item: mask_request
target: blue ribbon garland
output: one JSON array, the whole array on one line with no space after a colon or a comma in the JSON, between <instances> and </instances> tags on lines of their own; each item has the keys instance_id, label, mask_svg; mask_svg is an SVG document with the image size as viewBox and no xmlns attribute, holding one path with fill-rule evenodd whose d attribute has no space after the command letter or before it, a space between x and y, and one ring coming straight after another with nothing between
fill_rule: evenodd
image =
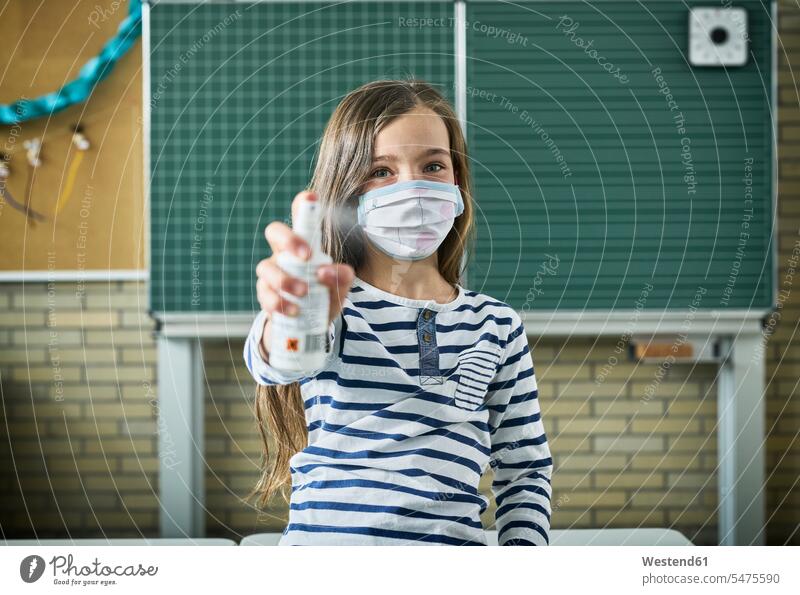
<instances>
[{"instance_id":1,"label":"blue ribbon garland","mask_svg":"<svg viewBox=\"0 0 800 595\"><path fill-rule=\"evenodd\" d=\"M129 0L129 13L120 25L115 36L106 43L99 55L88 61L81 69L77 78L64 85L60 90L32 99L22 99L10 104L0 104L0 124L11 125L58 112L72 105L86 101L90 95L95 85L105 78L112 70L115 64L126 52L141 33L141 0Z\"/></svg>"}]
</instances>

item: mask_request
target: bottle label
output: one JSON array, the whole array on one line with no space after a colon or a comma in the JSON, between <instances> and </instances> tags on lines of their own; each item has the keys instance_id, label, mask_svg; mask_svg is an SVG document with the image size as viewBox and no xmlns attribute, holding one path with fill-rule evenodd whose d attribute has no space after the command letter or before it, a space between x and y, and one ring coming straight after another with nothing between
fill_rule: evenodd
<instances>
[{"instance_id":1,"label":"bottle label","mask_svg":"<svg viewBox=\"0 0 800 595\"><path fill-rule=\"evenodd\" d=\"M286 316L278 312L274 313L274 317L271 333L271 358L284 360L283 356L289 359L294 355L298 355L328 351L328 329L329 297L328 288L319 284L310 284L308 293L304 296L300 297L281 292L284 297L298 305L299 313L294 316Z\"/></svg>"},{"instance_id":2,"label":"bottle label","mask_svg":"<svg viewBox=\"0 0 800 595\"><path fill-rule=\"evenodd\" d=\"M300 354L313 353L319 351L326 351L327 333L308 333L296 332L291 329L276 326L273 332L272 340L273 350L278 349L289 354Z\"/></svg>"}]
</instances>

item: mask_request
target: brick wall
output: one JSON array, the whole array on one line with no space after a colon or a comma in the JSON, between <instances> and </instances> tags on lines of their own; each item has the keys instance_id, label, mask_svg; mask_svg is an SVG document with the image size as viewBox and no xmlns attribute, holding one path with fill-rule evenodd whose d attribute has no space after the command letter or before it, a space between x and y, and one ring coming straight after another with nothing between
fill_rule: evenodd
<instances>
[{"instance_id":1,"label":"brick wall","mask_svg":"<svg viewBox=\"0 0 800 595\"><path fill-rule=\"evenodd\" d=\"M0 525L6 537L23 537L73 535L155 535L158 531L155 415L155 348L141 283L89 283L82 293L75 283L0 284L0 384L2 404L0 427L0 475L3 497Z\"/></svg>"},{"instance_id":2,"label":"brick wall","mask_svg":"<svg viewBox=\"0 0 800 595\"><path fill-rule=\"evenodd\" d=\"M0 524L4 537L93 536L158 536L155 346L145 307L144 284L132 282L91 283L77 296L75 283L0 284L0 489L3 495ZM553 524L555 528L576 527L670 526L680 530L698 544L716 544L716 499L715 366L671 366L646 404L639 401L654 377L656 366L619 362L599 386L595 380L615 348L616 339L531 339L545 422L556 463ZM800 350L795 339L800 311L800 300L786 273L800 234L800 113L796 83L788 64L800 64L800 9L781 1L780 95L779 282L789 295L770 326L767 368L767 543L800 545L800 442L800 402L796 396L800 367ZM209 535L235 538L257 531L280 530L286 519L286 505L278 500L264 512L241 500L257 478L260 452L252 411L254 385L240 360L242 341L209 341L204 344L206 375L210 389L206 397L207 522ZM488 526L494 513L491 508L483 518ZM487 495L490 475L482 482Z\"/></svg>"},{"instance_id":3,"label":"brick wall","mask_svg":"<svg viewBox=\"0 0 800 595\"><path fill-rule=\"evenodd\" d=\"M793 280L788 269L797 266L797 253L800 249L800 147L800 97L798 93L797 68L800 63L800 9L797 4L782 0L779 4L779 38L778 42L779 96L778 118L779 186L778 215L779 268L778 275L779 290L787 292L788 297L781 308L771 319L767 329L775 327L770 336L766 375L767 379L767 414L766 427L769 432L767 447L767 476L768 542L776 544L787 543L800 544L800 440L797 433L800 428L800 402L797 384L800 377L800 341L797 336L797 325L800 318L800 278L795 274Z\"/></svg>"},{"instance_id":4,"label":"brick wall","mask_svg":"<svg viewBox=\"0 0 800 595\"><path fill-rule=\"evenodd\" d=\"M143 286L136 283L91 284L82 299L75 299L74 284L59 283L54 296L55 312L50 318L47 284L0 285L0 303L6 303L0 334L3 414L0 431L11 435L0 439L0 480L7 495L0 522L6 535L157 535L157 448L153 323L139 313ZM599 386L594 378L615 348L614 340L532 340L545 422L558 470L554 480L554 527L627 526L672 526L699 543L716 542L715 365L670 367L649 402L639 402L653 378L655 366L620 362ZM279 500L263 512L242 499L257 477L260 451L252 410L254 385L240 360L242 341L205 341L205 374L210 387L206 399L207 522L209 535L236 537L256 531L279 530L286 521L286 505ZM780 382L771 384L768 426L772 427L777 411L784 410L769 440L771 542L782 543L789 537L787 523L797 523L800 512L796 498L784 499L797 476L797 445L789 449L797 427L797 403L779 389L794 385ZM487 527L493 520L493 507L483 515ZM52 336L44 324L47 319L56 321ZM487 495L491 476L487 473L482 484Z\"/></svg>"}]
</instances>

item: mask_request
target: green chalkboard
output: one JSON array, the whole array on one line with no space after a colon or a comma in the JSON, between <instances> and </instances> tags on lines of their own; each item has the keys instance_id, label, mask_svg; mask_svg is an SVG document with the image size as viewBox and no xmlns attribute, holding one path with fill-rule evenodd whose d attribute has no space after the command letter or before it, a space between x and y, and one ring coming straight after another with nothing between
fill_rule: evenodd
<instances>
[{"instance_id":1,"label":"green chalkboard","mask_svg":"<svg viewBox=\"0 0 800 595\"><path fill-rule=\"evenodd\" d=\"M478 242L469 271L468 286L528 311L667 309L762 309L773 304L773 64L771 54L771 1L747 0L735 4L748 10L750 55L745 67L694 67L688 64L688 7L708 3L659 1L550 1L508 2L471 0L466 3L466 95L468 140L476 191ZM457 11L454 2L285 2L196 4L161 2L149 8L150 144L150 301L154 312L250 312L257 308L253 285L255 263L269 255L262 229L273 219L287 219L291 197L310 180L312 158L327 118L343 95L366 80L413 75L434 82L455 102L455 32L452 27L398 27L400 19L421 18L449 22ZM678 108L671 109L664 87L668 87Z\"/></svg>"},{"instance_id":2,"label":"green chalkboard","mask_svg":"<svg viewBox=\"0 0 800 595\"><path fill-rule=\"evenodd\" d=\"M254 286L256 262L270 255L262 230L272 219L288 220L291 198L310 181L313 156L328 118L341 98L354 88L373 79L415 76L435 84L454 102L454 46L451 27L408 27L413 18L434 18L448 26L455 10L452 2L392 2L174 3L161 1L149 9L150 136L150 309L156 313L183 312L247 312L257 309Z\"/></svg>"},{"instance_id":3,"label":"green chalkboard","mask_svg":"<svg viewBox=\"0 0 800 595\"><path fill-rule=\"evenodd\" d=\"M696 67L688 64L688 7L714 5L707 2L635 1L550 1L511 3L472 0L467 3L468 91L468 134L479 206L479 243L470 277L471 285L526 311L666 309L758 309L773 303L773 63L771 57L771 2L747 1L733 3L748 10L751 54L743 67ZM674 96L670 105L664 87Z\"/></svg>"}]
</instances>

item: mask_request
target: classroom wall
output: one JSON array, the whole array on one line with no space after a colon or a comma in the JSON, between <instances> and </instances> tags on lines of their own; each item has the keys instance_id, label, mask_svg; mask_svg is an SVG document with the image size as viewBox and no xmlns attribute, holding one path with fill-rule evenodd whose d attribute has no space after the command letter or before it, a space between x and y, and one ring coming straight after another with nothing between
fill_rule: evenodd
<instances>
[{"instance_id":1,"label":"classroom wall","mask_svg":"<svg viewBox=\"0 0 800 595\"><path fill-rule=\"evenodd\" d=\"M78 535L157 535L157 412L154 325L143 311L145 285L133 282L93 283L78 297L73 283L0 285L0 304L5 304L0 342L4 410L11 431L10 440L0 439L0 460L11 462L2 467L3 492L12 494L0 523L13 536ZM593 379L615 349L615 339L564 341L531 337L546 430L551 441L557 471L554 478L553 527L675 526L697 543L715 543L715 366L673 366L659 384L657 394L643 406L638 399L652 380L656 367L619 363L598 388ZM287 519L287 505L277 499L263 512L242 500L257 478L261 449L252 411L255 386L241 360L243 340L204 342L204 372L209 388L206 395L207 526L209 535L236 537L256 531L281 530ZM493 521L493 504L482 518L488 528ZM491 472L486 472L482 486L488 497ZM23 513L25 503L31 510L31 520ZM585 397L594 388L595 399Z\"/></svg>"},{"instance_id":2,"label":"classroom wall","mask_svg":"<svg viewBox=\"0 0 800 595\"><path fill-rule=\"evenodd\" d=\"M73 282L0 284L0 491L4 494L0 526L5 537L158 536L158 438L154 324L146 314L145 285L137 282L87 283L84 291ZM553 528L592 527L672 526L699 544L716 544L716 498L715 366L672 366L647 404L638 400L654 379L657 366L619 363L599 387L594 380L614 351L617 337L599 340L536 338L536 328L529 328L545 425L555 459ZM800 309L800 299L786 273L800 249L800 109L789 62L800 64L800 9L785 0L780 6L780 78L779 289L786 290L783 307L768 326L767 397L767 544L800 544L800 490L796 489L800 468L800 402L796 395L800 366L800 346L794 336ZM241 362L242 340L205 342L208 536L238 537L258 531L281 530L288 507L279 500L263 512L241 499L256 481L261 454L252 409L255 386ZM482 485L486 491L491 477L487 474ZM492 509L483 518L491 524ZM585 398L594 389L596 398Z\"/></svg>"},{"instance_id":3,"label":"classroom wall","mask_svg":"<svg viewBox=\"0 0 800 595\"><path fill-rule=\"evenodd\" d=\"M794 272L800 253L800 94L797 83L797 66L800 62L800 9L797 4L781 0L779 4L778 81L779 100L778 115L779 192L778 205L778 289L783 307L768 319L766 328L770 337L766 370L767 392L767 412L766 427L770 433L767 442L767 511L769 543L800 543L800 441L797 436L800 425L800 393L797 388L800 375L800 340L797 336L797 327L800 316L800 282Z\"/></svg>"}]
</instances>

